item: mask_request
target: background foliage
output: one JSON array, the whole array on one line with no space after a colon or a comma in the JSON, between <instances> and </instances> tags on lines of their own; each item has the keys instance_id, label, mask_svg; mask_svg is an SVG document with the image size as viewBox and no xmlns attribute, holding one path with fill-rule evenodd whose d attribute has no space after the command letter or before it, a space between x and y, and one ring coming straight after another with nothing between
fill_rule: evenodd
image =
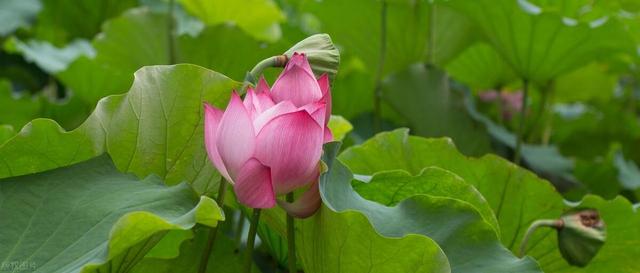
<instances>
[{"instance_id":1,"label":"background foliage","mask_svg":"<svg viewBox=\"0 0 640 273\"><path fill-rule=\"evenodd\" d=\"M297 221L297 255L303 272L610 272L639 272L640 216L637 211L640 194L640 123L638 112L640 93L640 16L639 0L586 1L504 0L349 0L177 0L3 0L0 9L0 272L191 272L196 272L209 227L220 225L224 232L210 258L209 272L238 272L241 265L245 215L234 199L218 205L213 201L221 178L206 157L203 141L202 101L224 108L232 90L241 86L247 72L260 60L282 53L309 35L327 32L340 51L340 67L332 81L333 115L330 125L339 143L326 144L323 160L328 168L321 178L322 209L313 218ZM538 231L531 239L526 258L516 256L527 227L538 218L557 218L574 207L598 209L606 223L607 241L592 262L584 267L572 266L561 257L554 230ZM256 272L284 272L287 256L283 210L275 208L264 212L259 253L254 258ZM518 134L523 138L521 166L510 163L517 147ZM524 93L523 111L506 98ZM271 69L264 75L271 84L279 71ZM484 94L498 94L490 100Z\"/></svg>"}]
</instances>

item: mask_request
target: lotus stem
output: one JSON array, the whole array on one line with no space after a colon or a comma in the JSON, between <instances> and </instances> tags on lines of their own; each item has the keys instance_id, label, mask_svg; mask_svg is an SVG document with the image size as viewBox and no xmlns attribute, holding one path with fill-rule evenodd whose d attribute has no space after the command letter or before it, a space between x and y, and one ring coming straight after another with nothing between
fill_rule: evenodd
<instances>
[{"instance_id":1,"label":"lotus stem","mask_svg":"<svg viewBox=\"0 0 640 273\"><path fill-rule=\"evenodd\" d=\"M239 249L241 244L242 237L245 224L245 214L243 210L240 210L240 212L238 222L235 228L235 235L236 249Z\"/></svg>"},{"instance_id":2,"label":"lotus stem","mask_svg":"<svg viewBox=\"0 0 640 273\"><path fill-rule=\"evenodd\" d=\"M542 220L537 220L532 223L527 230L523 239L520 245L519 253L519 257L523 257L526 253L528 241L529 241L533 233L540 227L552 227L557 229L563 227L563 221L554 219L540 219Z\"/></svg>"},{"instance_id":3,"label":"lotus stem","mask_svg":"<svg viewBox=\"0 0 640 273\"><path fill-rule=\"evenodd\" d=\"M175 43L175 27L174 16L175 4L175 0L169 0L168 6L167 21L167 33L169 57L169 64L176 64Z\"/></svg>"},{"instance_id":4,"label":"lotus stem","mask_svg":"<svg viewBox=\"0 0 640 273\"><path fill-rule=\"evenodd\" d=\"M295 231L294 220L293 216L292 216L287 213L287 230L288 252L288 261L289 273L293 273L297 272L296 262L295 241ZM292 191L286 195L286 201L290 203L294 202L294 195Z\"/></svg>"},{"instance_id":5,"label":"lotus stem","mask_svg":"<svg viewBox=\"0 0 640 273\"><path fill-rule=\"evenodd\" d=\"M246 252L245 261L244 273L250 273L252 269L253 261L252 263L252 258L254 246L259 220L261 209L255 208L253 211L253 215L251 219L251 223L247 240Z\"/></svg>"},{"instance_id":6,"label":"lotus stem","mask_svg":"<svg viewBox=\"0 0 640 273\"><path fill-rule=\"evenodd\" d=\"M202 254L201 260L198 273L202 273L206 272L207 267L215 241L217 236L219 224L218 226L211 228L208 235L208 241ZM216 201L221 208L224 206L224 201L226 193L228 183L221 177L219 184L218 195Z\"/></svg>"},{"instance_id":7,"label":"lotus stem","mask_svg":"<svg viewBox=\"0 0 640 273\"><path fill-rule=\"evenodd\" d=\"M278 56L273 56L263 60L258 63L254 67L246 76L242 88L243 93L248 87L251 84L255 85L260 75L262 75L265 69L271 67L284 67L288 61L288 57L285 55L276 55Z\"/></svg>"},{"instance_id":8,"label":"lotus stem","mask_svg":"<svg viewBox=\"0 0 640 273\"><path fill-rule=\"evenodd\" d=\"M528 95L528 80L523 80L523 90L522 105L520 111L520 118L517 133L516 145L514 155L514 163L520 166L521 156L521 149L522 149L524 129L526 120L527 101Z\"/></svg>"}]
</instances>

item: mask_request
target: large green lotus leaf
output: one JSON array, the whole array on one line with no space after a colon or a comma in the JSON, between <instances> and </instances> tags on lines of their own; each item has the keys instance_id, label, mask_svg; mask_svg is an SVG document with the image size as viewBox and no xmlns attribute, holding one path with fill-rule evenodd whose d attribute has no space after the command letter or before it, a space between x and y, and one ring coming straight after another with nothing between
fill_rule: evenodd
<instances>
[{"instance_id":1,"label":"large green lotus leaf","mask_svg":"<svg viewBox=\"0 0 640 273\"><path fill-rule=\"evenodd\" d=\"M349 211L338 213L323 205L315 216L309 219L302 220L297 222L296 240L297 254L305 272L314 273L355 272L377 272L381 273L404 272L446 273L451 271L447 258L435 242L423 236L410 234L396 238L390 238L380 235L371 225L365 216L358 212Z\"/></svg>"},{"instance_id":2,"label":"large green lotus leaf","mask_svg":"<svg viewBox=\"0 0 640 273\"><path fill-rule=\"evenodd\" d=\"M571 19L556 11L543 9L525 0L481 0L477 1L447 1L446 3L474 20L475 24L481 29L486 39L515 71L520 77L543 85L549 80L588 63L601 56L609 56L632 48L630 39L618 22L611 18L586 22Z\"/></svg>"},{"instance_id":3,"label":"large green lotus leaf","mask_svg":"<svg viewBox=\"0 0 640 273\"><path fill-rule=\"evenodd\" d=\"M134 72L144 66L170 63L170 55L168 43L168 32L166 28L159 28L158 25L167 25L167 15L153 12L147 9L142 8L131 10L105 24L101 35L94 39L93 44L96 50L96 57L92 59L81 57L71 64L68 69L56 76L68 87L87 102L93 104L106 95L124 93L132 83ZM175 45L175 62L183 62L196 64L219 71L235 79L243 79L246 73L260 60L284 51L280 46L266 46L233 26L220 25L205 28L196 38L186 33L176 38Z\"/></svg>"},{"instance_id":4,"label":"large green lotus leaf","mask_svg":"<svg viewBox=\"0 0 640 273\"><path fill-rule=\"evenodd\" d=\"M66 0L41 0L43 7L37 18L38 23L35 28L35 35L37 39L50 41L57 46L61 46L76 38L82 38L89 39L93 38L95 34L99 33L102 23L111 18L117 16L127 9L137 5L137 1L133 0L104 0L88 1Z\"/></svg>"},{"instance_id":5,"label":"large green lotus leaf","mask_svg":"<svg viewBox=\"0 0 640 273\"><path fill-rule=\"evenodd\" d=\"M42 102L39 98L26 95L18 95L13 93L10 81L0 80L0 123L11 125L16 128L20 128L32 119L36 117L40 110Z\"/></svg>"},{"instance_id":6,"label":"large green lotus leaf","mask_svg":"<svg viewBox=\"0 0 640 273\"><path fill-rule=\"evenodd\" d=\"M270 0L248 0L236 1L214 0L180 0L186 10L200 19L207 24L213 25L230 22L234 22L243 30L259 39L273 42L278 40L282 34L279 24L285 20L285 16L274 2Z\"/></svg>"},{"instance_id":7,"label":"large green lotus leaf","mask_svg":"<svg viewBox=\"0 0 640 273\"><path fill-rule=\"evenodd\" d=\"M435 167L427 167L417 174L413 175L403 170L387 171L379 172L371 177L365 177L365 183L354 183L353 186L355 191L366 199L374 201L387 206L393 206L410 197L416 195L426 195L446 197L454 199L462 200L471 204L478 210L486 222L492 225L496 232L500 232L497 220L490 206L481 194L470 184L461 179L460 177L446 170Z\"/></svg>"},{"instance_id":8,"label":"large green lotus leaf","mask_svg":"<svg viewBox=\"0 0 640 273\"><path fill-rule=\"evenodd\" d=\"M0 23L0 36L5 36L11 33L18 28L29 25L30 20L33 19L40 10L42 8L39 0L5 0L0 3Z\"/></svg>"},{"instance_id":9,"label":"large green lotus leaf","mask_svg":"<svg viewBox=\"0 0 640 273\"><path fill-rule=\"evenodd\" d=\"M136 265L132 268L130 272L135 273L177 273L194 273L198 272L201 257L207 240L208 230L203 228L195 227L194 233L190 239L183 241L179 249L179 253L176 257L168 258L149 257L150 252ZM244 265L244 252L237 251L236 242L232 240L223 234L219 234L216 238L213 250L209 259L207 269L207 273L231 273L242 272ZM151 251L157 251L161 247L160 243ZM254 265L253 272L261 272Z\"/></svg>"},{"instance_id":10,"label":"large green lotus leaf","mask_svg":"<svg viewBox=\"0 0 640 273\"><path fill-rule=\"evenodd\" d=\"M0 180L0 218L11 220L0 222L0 240L3 246L0 250L0 259L4 267L17 262L16 267L9 270L15 272L22 266L33 272L127 272L168 230L188 230L198 223L214 227L224 217L214 201L206 197L198 198L186 183L171 187L164 186L156 175L140 180L131 175L119 173L107 156L101 156L78 164L41 173L8 178Z\"/></svg>"},{"instance_id":11,"label":"large green lotus leaf","mask_svg":"<svg viewBox=\"0 0 640 273\"><path fill-rule=\"evenodd\" d=\"M417 194L403 200L394 206L390 207L362 198L351 186L352 175L349 168L359 174L372 174L380 170L399 169L414 171L416 169L398 168L398 165L409 164L419 169L419 162L407 162L405 153L418 153L425 148L411 147L397 147L403 144L384 140L389 135L409 141L405 131L400 130L393 133L384 133L360 146L346 150L341 156L347 164L356 163L348 168L332 156L336 154L339 145L333 144L326 146L324 160L328 167L328 172L322 175L320 181L320 192L325 205L330 209L337 212L356 211L365 215L377 232L386 237L399 238L409 235L420 235L432 239L442 248L450 263L452 272L541 272L535 261L530 258L518 259L501 244L495 229L484 219L479 211L471 203L451 197L455 194L449 193L445 196ZM430 153L436 155L438 161L445 160L443 151L429 149ZM444 183L453 181L449 179L437 179L426 183ZM432 142L444 142L441 140L416 139ZM455 151L450 142L445 140L446 145ZM372 143L380 144L382 147L371 147ZM439 190L433 189L433 193L440 194Z\"/></svg>"},{"instance_id":12,"label":"large green lotus leaf","mask_svg":"<svg viewBox=\"0 0 640 273\"><path fill-rule=\"evenodd\" d=\"M101 100L93 113L80 127L67 133L51 120L36 120L26 127L16 136L0 147L0 154L5 164L0 164L0 177L12 176L45 170L67 165L84 160L107 151L120 170L134 173L141 177L154 173L160 176L169 184L174 184L188 180L200 194L214 192L220 176L208 161L204 147L203 134L203 102L207 101L221 108L225 106L233 88L237 88L240 84L223 75L198 66L185 64L172 66L155 66L145 67L136 72L134 83L128 93L121 95L114 95Z\"/></svg>"},{"instance_id":13,"label":"large green lotus leaf","mask_svg":"<svg viewBox=\"0 0 640 273\"><path fill-rule=\"evenodd\" d=\"M640 271L640 264L635 261L640 255L640 250L637 246L640 242L640 214L629 201L622 197L618 197L612 200L606 200L596 195L587 195L579 204L575 204L576 207L597 209L606 225L606 241L595 257L583 268L571 266L555 251L557 244L547 244L543 242L556 242L556 231L550 230L537 232L546 234L545 240L531 240L529 250L544 254L537 257L545 272L572 273L591 273L610 272L631 273Z\"/></svg>"},{"instance_id":14,"label":"large green lotus leaf","mask_svg":"<svg viewBox=\"0 0 640 273\"><path fill-rule=\"evenodd\" d=\"M554 97L554 101L559 103L568 102L583 102L596 100L606 102L610 100L614 94L614 91L617 85L618 77L607 72L605 66L593 63L586 66L584 66L562 76L558 77L553 86Z\"/></svg>"},{"instance_id":15,"label":"large green lotus leaf","mask_svg":"<svg viewBox=\"0 0 640 273\"><path fill-rule=\"evenodd\" d=\"M463 98L457 93L450 90L448 78L445 73L436 68L418 64L400 72L390 75L383 83L383 96L386 102L409 123L415 134L428 137L450 136L465 154L482 155L490 150L490 141L489 136L483 129L481 124L473 120L464 110Z\"/></svg>"},{"instance_id":16,"label":"large green lotus leaf","mask_svg":"<svg viewBox=\"0 0 640 273\"><path fill-rule=\"evenodd\" d=\"M458 152L452 142L448 139L427 139L408 135L408 131L404 129L379 134L361 145L348 148L339 157L355 174L364 175L370 175L381 171L401 169L416 175L425 167L434 166L453 172L472 185L484 196L494 212L500 227L500 241L512 251L516 251L527 227L534 221L541 218L556 218L561 214L563 207L562 198L548 182L537 177L533 174L505 160L493 155L486 155L478 159L466 157ZM534 252L528 253L535 258L546 253ZM545 240L544 244L555 245L553 241ZM537 234L531 240L537 240L543 236ZM555 254L560 255L556 249Z\"/></svg>"},{"instance_id":17,"label":"large green lotus leaf","mask_svg":"<svg viewBox=\"0 0 640 273\"><path fill-rule=\"evenodd\" d=\"M482 42L478 42L468 48L446 66L446 71L455 79L465 84L474 89L493 89L505 86L516 80L516 76L511 67L503 61L502 57L496 52L494 48L487 44Z\"/></svg>"},{"instance_id":18,"label":"large green lotus leaf","mask_svg":"<svg viewBox=\"0 0 640 273\"><path fill-rule=\"evenodd\" d=\"M233 89L238 87L238 83L218 73L193 65L178 65L174 66L157 66L145 67L136 72L134 84L126 95L112 97L115 105L107 131L107 150L120 170L143 176L153 172L170 184L178 183L184 180L190 181L200 190L207 192L214 191L209 186L218 182L219 176L207 159L203 138L203 102L209 102L221 108L225 106Z\"/></svg>"},{"instance_id":19,"label":"large green lotus leaf","mask_svg":"<svg viewBox=\"0 0 640 273\"><path fill-rule=\"evenodd\" d=\"M15 135L15 130L12 125L3 124L1 125L0 126L0 145L2 144Z\"/></svg>"},{"instance_id":20,"label":"large green lotus leaf","mask_svg":"<svg viewBox=\"0 0 640 273\"><path fill-rule=\"evenodd\" d=\"M432 63L444 65L462 51L474 38L470 21L456 11L444 6L436 5L435 9L431 10L433 6L426 1L373 1L363 0L349 1L332 0L328 1L304 1L300 6L301 11L309 13L316 17L320 23L320 28L323 32L330 33L335 43L341 46L341 54L357 56L365 63L367 68L373 75L379 64L382 32L381 28L383 6L386 5L386 48L385 52L383 74L387 74L417 62L424 62L429 58L428 37L433 36ZM435 27L432 34L428 28L433 21ZM435 14L435 18L430 18L430 14Z\"/></svg>"},{"instance_id":21,"label":"large green lotus leaf","mask_svg":"<svg viewBox=\"0 0 640 273\"><path fill-rule=\"evenodd\" d=\"M407 234L399 236L389 236L385 234L380 234L379 228L371 224L366 213L354 211L344 211L340 212L324 205L313 217L296 221L296 250L299 261L305 272L362 272L366 271L377 272L451 272L450 266L446 256L435 242L429 238L418 234ZM325 145L325 153L323 159L329 167L329 171L323 174L321 180L333 183L351 183L352 174L339 162L334 158L340 146L336 143ZM285 212L279 208L264 210L261 220L275 233L281 237L286 238ZM283 249L286 256L286 243Z\"/></svg>"}]
</instances>

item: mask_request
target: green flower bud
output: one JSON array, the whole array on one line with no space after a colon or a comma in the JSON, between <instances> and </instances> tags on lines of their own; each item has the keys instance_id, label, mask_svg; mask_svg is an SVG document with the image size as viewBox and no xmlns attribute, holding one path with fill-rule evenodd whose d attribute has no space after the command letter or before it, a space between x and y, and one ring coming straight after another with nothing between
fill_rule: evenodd
<instances>
[{"instance_id":1,"label":"green flower bud","mask_svg":"<svg viewBox=\"0 0 640 273\"><path fill-rule=\"evenodd\" d=\"M604 223L599 216L598 211L591 209L582 209L584 210L574 211L561 217L562 225L558 230L558 242L560 251L562 255L570 264L582 267L588 264L597 253L604 243L606 236Z\"/></svg>"},{"instance_id":2,"label":"green flower bud","mask_svg":"<svg viewBox=\"0 0 640 273\"><path fill-rule=\"evenodd\" d=\"M305 54L315 75L318 77L326 73L332 79L334 78L337 72L340 61L340 54L337 48L336 48L328 34L315 34L299 42L284 53L288 58L291 58L295 52Z\"/></svg>"}]
</instances>

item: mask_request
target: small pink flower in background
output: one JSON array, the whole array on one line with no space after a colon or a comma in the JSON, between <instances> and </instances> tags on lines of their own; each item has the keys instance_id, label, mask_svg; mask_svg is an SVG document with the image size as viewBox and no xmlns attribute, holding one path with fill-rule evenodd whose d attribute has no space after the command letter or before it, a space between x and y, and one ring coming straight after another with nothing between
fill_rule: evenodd
<instances>
[{"instance_id":1,"label":"small pink flower in background","mask_svg":"<svg viewBox=\"0 0 640 273\"><path fill-rule=\"evenodd\" d=\"M502 91L498 92L494 90L488 90L490 91L485 91L478 94L479 98L484 102L488 103L497 101L499 98L503 117L504 119L509 120L513 117L514 114L520 112L522 108L522 101L523 93L522 91L510 92Z\"/></svg>"},{"instance_id":2,"label":"small pink flower in background","mask_svg":"<svg viewBox=\"0 0 640 273\"><path fill-rule=\"evenodd\" d=\"M209 158L222 175L231 183L240 203L253 208L270 208L276 204L276 195L285 194L309 184L311 188L301 199L308 200L303 205L298 202L291 204L286 203L283 207L292 214L301 217L308 216L317 210L320 200L317 185L322 145L332 139L331 132L327 126L331 110L330 94L328 77L324 75L317 81L304 54L294 54L271 89L262 77L255 89L249 88L243 101L234 91L225 112L205 103L205 142Z\"/></svg>"}]
</instances>

